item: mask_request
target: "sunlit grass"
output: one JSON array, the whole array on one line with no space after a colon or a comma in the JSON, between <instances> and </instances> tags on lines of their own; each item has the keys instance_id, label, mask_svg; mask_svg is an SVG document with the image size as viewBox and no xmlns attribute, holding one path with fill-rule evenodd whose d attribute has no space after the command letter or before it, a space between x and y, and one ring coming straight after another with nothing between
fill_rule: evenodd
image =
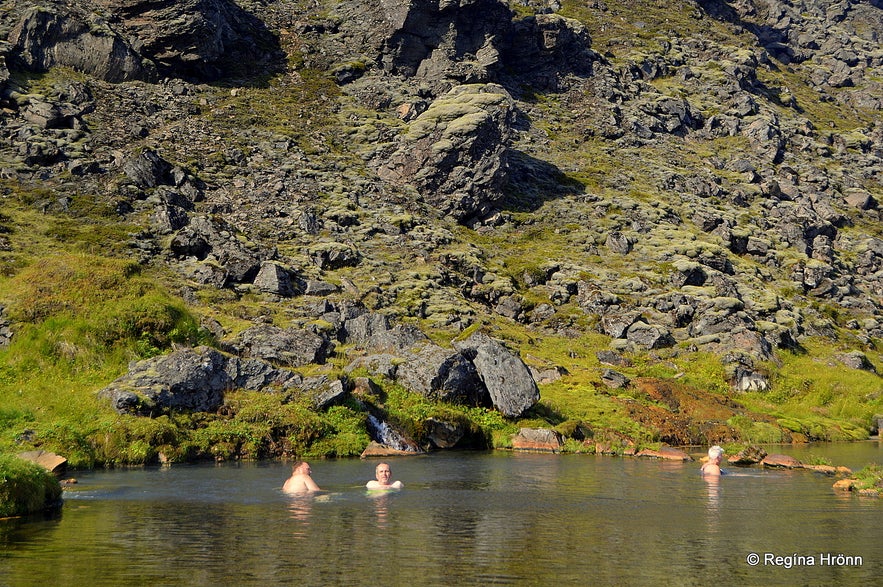
<instances>
[{"instance_id":1,"label":"sunlit grass","mask_svg":"<svg viewBox=\"0 0 883 587\"><path fill-rule=\"evenodd\" d=\"M845 351L822 339L807 339L802 341L804 352L795 353L789 352L781 353L782 363L776 370L771 382L773 388L768 392L754 392L741 395L739 399L754 410L776 415L790 429L796 432L829 440L853 440L867 437L871 417L883 411L883 383L876 373L847 367L838 361L837 355ZM881 365L879 352L866 352L873 364Z\"/></svg>"},{"instance_id":2,"label":"sunlit grass","mask_svg":"<svg viewBox=\"0 0 883 587\"><path fill-rule=\"evenodd\" d=\"M11 456L0 454L0 518L25 515L39 512L54 504L60 500L62 492L59 482L51 472L36 464Z\"/></svg>"},{"instance_id":3,"label":"sunlit grass","mask_svg":"<svg viewBox=\"0 0 883 587\"><path fill-rule=\"evenodd\" d=\"M599 392L593 387L565 380L542 386L541 393L541 404L561 416L562 420L574 420L581 421L593 430L598 438L611 434L637 441L654 441L657 431L649 429L634 421L620 403L616 401L610 396Z\"/></svg>"}]
</instances>

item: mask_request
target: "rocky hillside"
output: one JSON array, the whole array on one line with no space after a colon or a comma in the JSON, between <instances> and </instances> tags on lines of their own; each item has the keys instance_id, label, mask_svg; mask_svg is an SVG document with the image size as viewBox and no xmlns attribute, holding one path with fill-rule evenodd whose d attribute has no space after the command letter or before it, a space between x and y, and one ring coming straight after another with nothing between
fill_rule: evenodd
<instances>
[{"instance_id":1,"label":"rocky hillside","mask_svg":"<svg viewBox=\"0 0 883 587\"><path fill-rule=\"evenodd\" d=\"M593 397L640 424L640 437L681 443L745 439L758 422L788 438L855 438L872 431L883 404L876 368L883 325L883 241L879 202L883 194L883 7L878 0L599 1L403 0L187 0L165 4L146 0L10 1L0 13L0 174L6 210L0 218L4 275L12 281L40 255L79 251L103 257L130 257L188 305L216 346L174 360L213 364L190 389L215 395L206 410L217 410L224 390L271 386L308 391L319 409L353 392L353 377L326 373L318 365L335 365L381 386L394 383L422 395L555 424L573 418L597 432L607 425ZM193 408L206 398L177 404L169 380L143 379L156 365L139 364L103 392L121 412L155 414L170 406ZM25 324L46 320L59 308L28 314L9 294L1 332L8 345ZM46 225L19 222L36 210ZM490 363L511 369L492 375Z\"/></svg>"}]
</instances>

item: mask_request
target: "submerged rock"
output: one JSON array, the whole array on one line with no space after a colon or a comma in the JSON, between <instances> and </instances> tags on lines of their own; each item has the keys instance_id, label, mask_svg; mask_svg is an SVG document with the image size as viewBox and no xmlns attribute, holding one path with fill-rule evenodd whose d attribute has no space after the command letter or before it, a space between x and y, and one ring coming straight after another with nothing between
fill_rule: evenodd
<instances>
[{"instance_id":1,"label":"submerged rock","mask_svg":"<svg viewBox=\"0 0 883 587\"><path fill-rule=\"evenodd\" d=\"M664 460L685 461L693 461L692 457L682 450L668 446L661 446L658 450L650 449L643 449L637 452L635 456L640 457L655 458Z\"/></svg>"}]
</instances>

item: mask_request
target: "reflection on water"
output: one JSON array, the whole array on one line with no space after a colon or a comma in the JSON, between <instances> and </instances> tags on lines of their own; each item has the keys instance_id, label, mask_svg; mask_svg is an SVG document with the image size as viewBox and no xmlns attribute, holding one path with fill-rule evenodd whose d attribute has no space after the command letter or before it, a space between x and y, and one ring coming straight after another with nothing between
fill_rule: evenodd
<instances>
[{"instance_id":1,"label":"reflection on water","mask_svg":"<svg viewBox=\"0 0 883 587\"><path fill-rule=\"evenodd\" d=\"M251 585L365 585L377 582L379 572L387 585L491 584L500 585L549 584L598 585L823 584L872 585L883 572L883 548L876 529L883 501L833 493L831 479L811 472L730 468L723 478L702 478L696 464L593 456L496 453L447 453L394 459L392 468L407 488L398 492L366 492L363 483L372 477L376 462L351 460L313 462L313 475L325 493L291 496L279 490L288 473L285 464L249 464L83 473L78 484L66 492L63 514L55 519L0 522L0 585L84 584L95 585L204 585L212 583ZM826 552L863 557L860 567L749 565L746 558L752 553L815 555ZM850 445L848 459L880 462L879 444Z\"/></svg>"},{"instance_id":2,"label":"reflection on water","mask_svg":"<svg viewBox=\"0 0 883 587\"><path fill-rule=\"evenodd\" d=\"M376 525L379 530L385 530L387 526L389 511L389 502L391 498L391 493L387 491L378 492L367 492L368 496L373 502L376 521Z\"/></svg>"},{"instance_id":3,"label":"reflection on water","mask_svg":"<svg viewBox=\"0 0 883 587\"><path fill-rule=\"evenodd\" d=\"M719 506L720 496L720 488L721 476L715 475L702 475L702 478L706 485L708 498L708 510L713 512L717 510Z\"/></svg>"},{"instance_id":4,"label":"reflection on water","mask_svg":"<svg viewBox=\"0 0 883 587\"><path fill-rule=\"evenodd\" d=\"M297 495L291 497L288 509L291 519L296 522L290 535L301 538L308 536L308 528L312 511L314 497L311 495Z\"/></svg>"}]
</instances>

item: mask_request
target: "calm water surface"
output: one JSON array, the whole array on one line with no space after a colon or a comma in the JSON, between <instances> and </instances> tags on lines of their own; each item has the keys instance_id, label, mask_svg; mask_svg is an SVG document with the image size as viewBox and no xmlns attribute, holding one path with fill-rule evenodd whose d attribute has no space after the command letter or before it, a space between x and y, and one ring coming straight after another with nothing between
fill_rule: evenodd
<instances>
[{"instance_id":1,"label":"calm water surface","mask_svg":"<svg viewBox=\"0 0 883 587\"><path fill-rule=\"evenodd\" d=\"M283 464L207 465L80 473L79 484L66 491L62 515L51 519L0 521L0 585L395 585L879 585L883 572L883 500L834 494L831 479L811 472L735 469L714 484L699 477L696 464L578 455L543 455L498 453L441 453L392 460L393 477L406 483L402 492L374 495L362 489L378 460L313 461L313 476L326 492L315 496L290 497L278 490L291 468ZM821 457L856 468L883 460L881 445L874 441L855 444L770 448L802 458ZM761 558L755 567L746 562L753 552ZM783 557L775 564L764 562L769 557Z\"/></svg>"}]
</instances>

